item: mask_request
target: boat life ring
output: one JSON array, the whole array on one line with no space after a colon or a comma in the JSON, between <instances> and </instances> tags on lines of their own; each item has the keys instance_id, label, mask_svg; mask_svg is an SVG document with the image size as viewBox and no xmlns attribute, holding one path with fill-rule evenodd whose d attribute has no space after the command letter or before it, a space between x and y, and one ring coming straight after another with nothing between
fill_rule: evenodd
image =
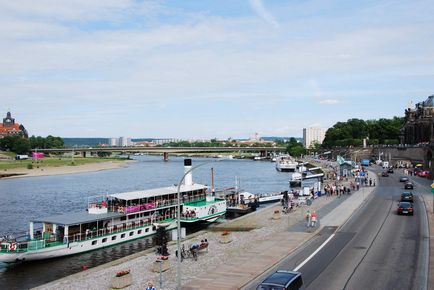
<instances>
[{"instance_id":1,"label":"boat life ring","mask_svg":"<svg viewBox=\"0 0 434 290\"><path fill-rule=\"evenodd\" d=\"M18 248L17 247L16 243L10 243L8 246L8 250L10 251L14 251Z\"/></svg>"}]
</instances>

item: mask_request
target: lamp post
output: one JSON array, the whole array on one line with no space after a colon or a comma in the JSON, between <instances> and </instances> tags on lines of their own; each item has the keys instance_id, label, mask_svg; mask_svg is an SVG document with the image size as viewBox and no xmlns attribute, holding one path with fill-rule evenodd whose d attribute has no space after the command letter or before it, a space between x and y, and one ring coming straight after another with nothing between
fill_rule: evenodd
<instances>
[{"instance_id":1,"label":"lamp post","mask_svg":"<svg viewBox=\"0 0 434 290\"><path fill-rule=\"evenodd\" d=\"M177 285L176 289L180 290L181 288L181 233L180 214L181 216L180 209L180 190L181 186L184 181L185 177L190 173L197 168L205 165L211 163L221 161L219 160L212 160L214 161L209 161L198 165L193 167L186 171L178 183L177 190Z\"/></svg>"}]
</instances>

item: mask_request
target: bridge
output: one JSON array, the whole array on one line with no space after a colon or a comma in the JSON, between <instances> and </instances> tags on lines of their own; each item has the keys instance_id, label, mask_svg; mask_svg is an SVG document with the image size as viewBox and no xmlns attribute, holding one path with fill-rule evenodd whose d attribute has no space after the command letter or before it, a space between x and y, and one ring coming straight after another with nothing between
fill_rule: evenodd
<instances>
[{"instance_id":1,"label":"bridge","mask_svg":"<svg viewBox=\"0 0 434 290\"><path fill-rule=\"evenodd\" d=\"M74 147L74 148L41 149L33 149L33 151L41 152L49 154L57 154L74 152L74 154L78 152L81 156L86 157L93 156L100 152L129 154L140 153L146 153L163 154L165 160L168 159L169 154L190 153L213 153L236 152L259 152L261 157L267 156L268 152L286 152L286 147L107 147L85 148L78 148Z\"/></svg>"}]
</instances>

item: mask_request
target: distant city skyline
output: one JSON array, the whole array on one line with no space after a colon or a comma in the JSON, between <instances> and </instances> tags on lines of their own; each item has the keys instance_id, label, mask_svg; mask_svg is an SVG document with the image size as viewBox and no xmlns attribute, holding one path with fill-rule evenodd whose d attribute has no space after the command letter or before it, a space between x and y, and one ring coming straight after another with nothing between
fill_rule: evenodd
<instances>
[{"instance_id":1,"label":"distant city skyline","mask_svg":"<svg viewBox=\"0 0 434 290\"><path fill-rule=\"evenodd\" d=\"M0 116L10 110L18 122L25 125L29 135L72 137L135 137L194 139L208 139L247 138L256 132L261 136L302 136L304 128L315 127L329 128L337 122L353 118L372 119L402 117L409 103L418 103L434 93L434 18L434 5L429 1L324 1L243 0L239 1L109 0L79 1L51 0L25 1L3 1L0 5L0 36L2 40L0 70Z\"/></svg>"}]
</instances>

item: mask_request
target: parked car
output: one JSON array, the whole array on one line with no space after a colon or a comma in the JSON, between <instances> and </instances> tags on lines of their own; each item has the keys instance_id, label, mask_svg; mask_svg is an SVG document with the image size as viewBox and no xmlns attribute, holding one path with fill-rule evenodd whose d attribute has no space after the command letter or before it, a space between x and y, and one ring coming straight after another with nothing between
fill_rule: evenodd
<instances>
[{"instance_id":1,"label":"parked car","mask_svg":"<svg viewBox=\"0 0 434 290\"><path fill-rule=\"evenodd\" d=\"M430 176L430 172L428 171L420 171L416 174L420 177L428 177Z\"/></svg>"},{"instance_id":2,"label":"parked car","mask_svg":"<svg viewBox=\"0 0 434 290\"><path fill-rule=\"evenodd\" d=\"M406 182L404 186L404 189L413 189L414 187L412 183L410 182Z\"/></svg>"},{"instance_id":3,"label":"parked car","mask_svg":"<svg viewBox=\"0 0 434 290\"><path fill-rule=\"evenodd\" d=\"M397 212L398 215L405 214L409 215L413 215L414 213L414 211L413 204L409 202L403 201L401 202L399 202Z\"/></svg>"},{"instance_id":4,"label":"parked car","mask_svg":"<svg viewBox=\"0 0 434 290\"><path fill-rule=\"evenodd\" d=\"M400 177L400 180L398 181L403 182L408 182L409 180L410 179L406 176L404 176Z\"/></svg>"},{"instance_id":5,"label":"parked car","mask_svg":"<svg viewBox=\"0 0 434 290\"><path fill-rule=\"evenodd\" d=\"M414 199L413 198L413 193L409 192L403 192L401 195L401 201L405 201L413 203Z\"/></svg>"},{"instance_id":6,"label":"parked car","mask_svg":"<svg viewBox=\"0 0 434 290\"><path fill-rule=\"evenodd\" d=\"M271 290L275 289L284 290L291 290L304 289L302 277L300 272L289 271L283 270L278 270L266 278L256 289L259 290Z\"/></svg>"},{"instance_id":7,"label":"parked car","mask_svg":"<svg viewBox=\"0 0 434 290\"><path fill-rule=\"evenodd\" d=\"M382 172L381 176L384 177L388 177L389 175L390 174L386 171Z\"/></svg>"}]
</instances>

